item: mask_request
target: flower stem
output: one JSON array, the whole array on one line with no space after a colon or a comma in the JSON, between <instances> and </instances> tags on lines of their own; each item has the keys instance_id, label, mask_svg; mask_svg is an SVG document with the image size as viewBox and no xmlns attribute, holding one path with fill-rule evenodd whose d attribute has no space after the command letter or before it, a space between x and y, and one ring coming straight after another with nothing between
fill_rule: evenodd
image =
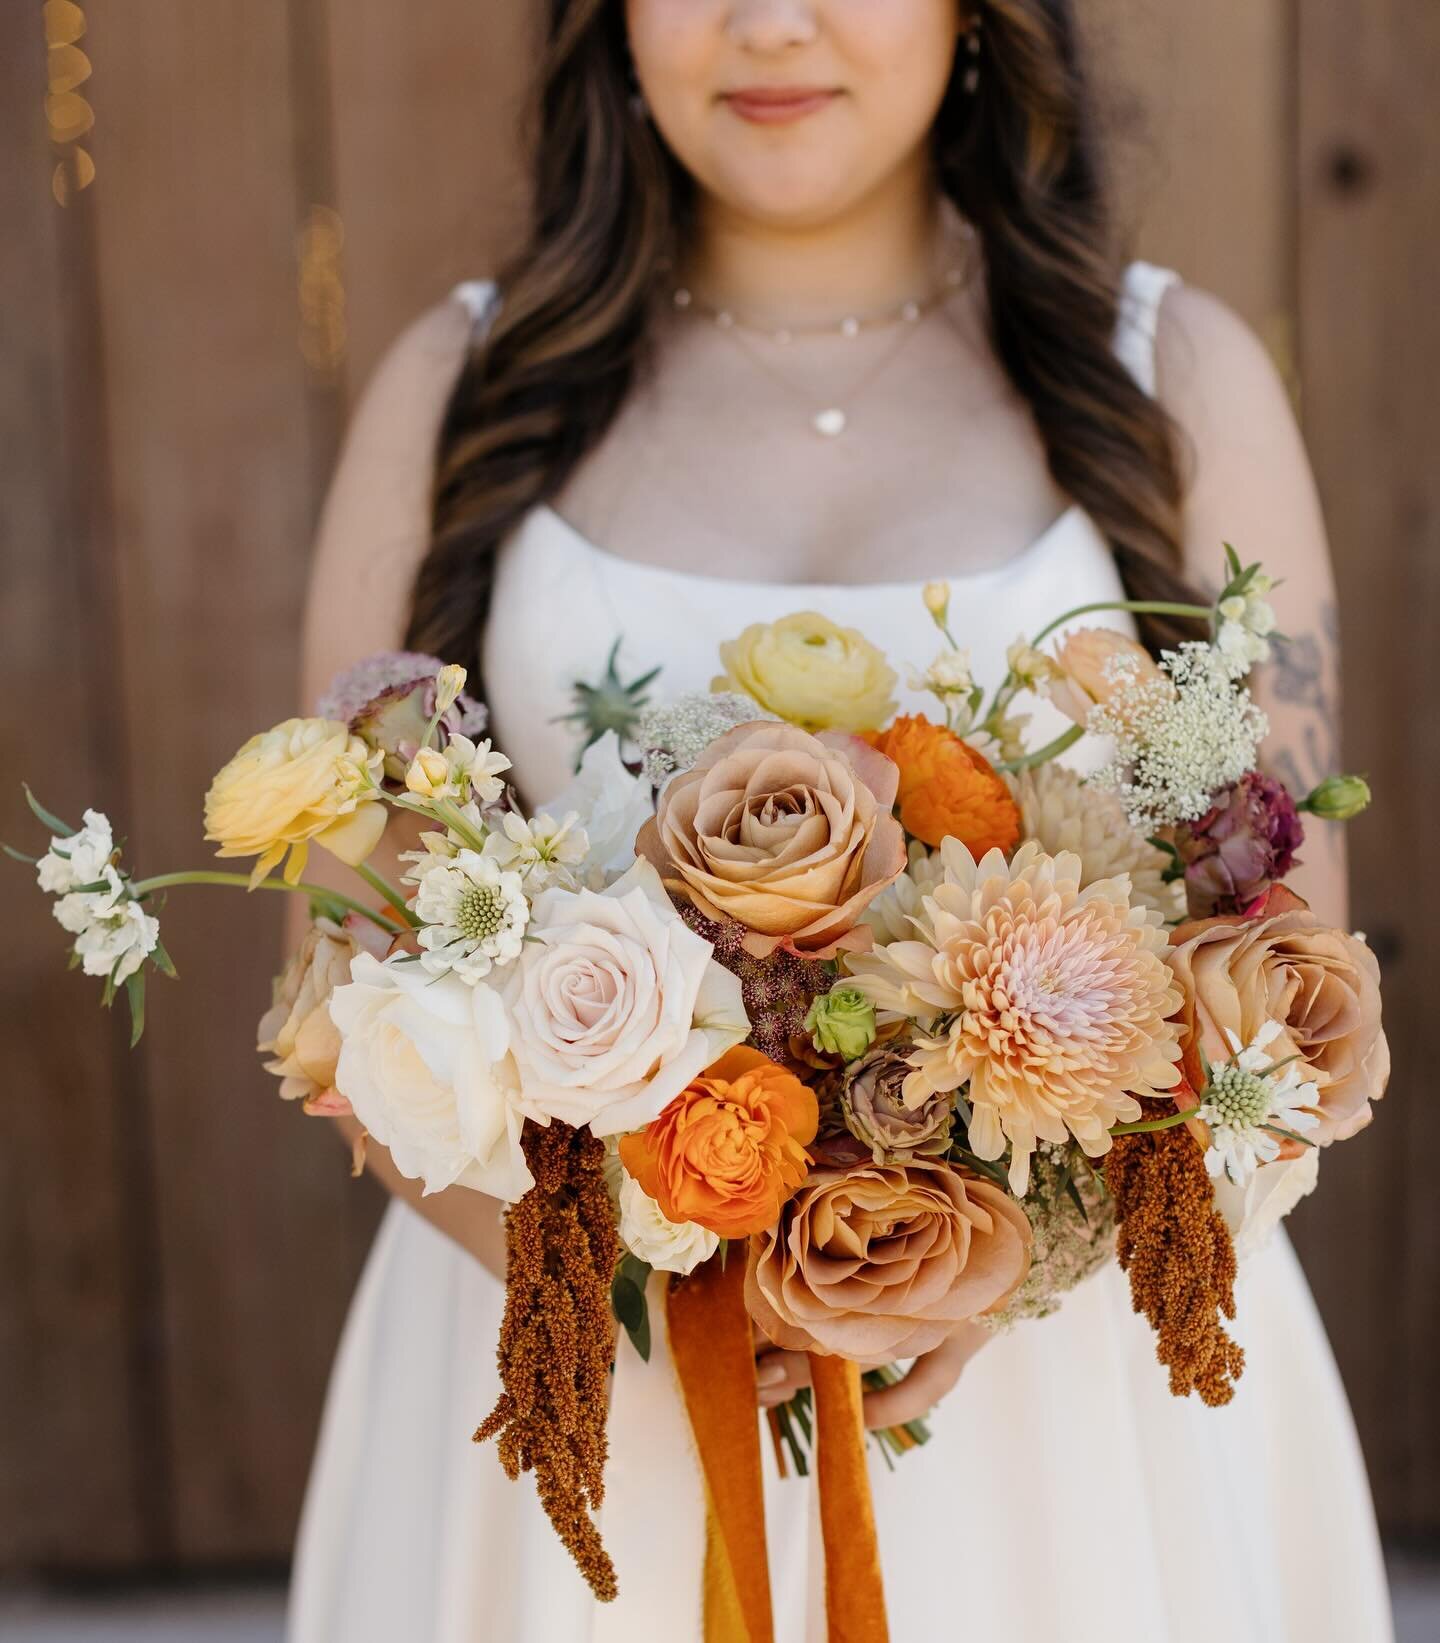
<instances>
[{"instance_id":1,"label":"flower stem","mask_svg":"<svg viewBox=\"0 0 1440 1643\"><path fill-rule=\"evenodd\" d=\"M485 843L484 835L476 830L452 800L438 800L433 803L433 814L461 838L467 847L476 851L482 851Z\"/></svg>"},{"instance_id":2,"label":"flower stem","mask_svg":"<svg viewBox=\"0 0 1440 1643\"><path fill-rule=\"evenodd\" d=\"M1179 1112L1164 1118L1115 1126L1108 1131L1112 1138L1137 1134L1154 1133L1170 1129L1198 1117L1198 1108L1187 1111Z\"/></svg>"},{"instance_id":3,"label":"flower stem","mask_svg":"<svg viewBox=\"0 0 1440 1643\"><path fill-rule=\"evenodd\" d=\"M1053 620L1032 640L1032 646L1037 649L1042 641L1068 622L1080 616L1109 611L1124 612L1134 614L1168 615L1212 622L1214 614L1212 608L1183 603L1123 600L1097 602L1074 608Z\"/></svg>"},{"instance_id":4,"label":"flower stem","mask_svg":"<svg viewBox=\"0 0 1440 1643\"><path fill-rule=\"evenodd\" d=\"M996 769L1004 773L1015 774L1039 766L1061 755L1082 738L1085 733L1083 726L1074 725L1054 740L1037 751L1010 762L997 765Z\"/></svg>"},{"instance_id":5,"label":"flower stem","mask_svg":"<svg viewBox=\"0 0 1440 1643\"><path fill-rule=\"evenodd\" d=\"M155 891L190 884L250 889L248 874L193 870L162 875L131 883L131 895L138 900ZM390 934L403 934L403 929L381 913L352 898L323 886L302 882L292 885L283 880L267 879L255 888L301 894L326 899L370 920Z\"/></svg>"},{"instance_id":6,"label":"flower stem","mask_svg":"<svg viewBox=\"0 0 1440 1643\"><path fill-rule=\"evenodd\" d=\"M372 887L406 924L413 928L419 927L421 921L406 905L400 891L381 875L365 863L355 864L354 871Z\"/></svg>"}]
</instances>

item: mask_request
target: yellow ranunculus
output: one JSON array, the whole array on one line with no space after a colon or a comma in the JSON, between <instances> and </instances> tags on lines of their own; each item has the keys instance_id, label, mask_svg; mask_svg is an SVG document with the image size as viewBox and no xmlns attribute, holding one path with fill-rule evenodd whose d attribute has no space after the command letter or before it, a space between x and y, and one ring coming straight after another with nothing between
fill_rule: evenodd
<instances>
[{"instance_id":1,"label":"yellow ranunculus","mask_svg":"<svg viewBox=\"0 0 1440 1643\"><path fill-rule=\"evenodd\" d=\"M807 730L834 729L855 732L878 729L896 710L893 693L898 679L881 652L856 630L842 628L816 612L802 612L769 624L756 624L719 648L726 672L712 682L712 691L741 691L770 712Z\"/></svg>"},{"instance_id":2,"label":"yellow ranunculus","mask_svg":"<svg viewBox=\"0 0 1440 1643\"><path fill-rule=\"evenodd\" d=\"M380 759L340 721L294 718L250 739L215 777L205 801L206 838L222 846L216 854L225 858L257 856L250 887L258 886L290 851L284 874L287 883L298 883L303 874L310 841L318 842L346 863L357 866L371 854L385 830L386 812L372 774Z\"/></svg>"}]
</instances>

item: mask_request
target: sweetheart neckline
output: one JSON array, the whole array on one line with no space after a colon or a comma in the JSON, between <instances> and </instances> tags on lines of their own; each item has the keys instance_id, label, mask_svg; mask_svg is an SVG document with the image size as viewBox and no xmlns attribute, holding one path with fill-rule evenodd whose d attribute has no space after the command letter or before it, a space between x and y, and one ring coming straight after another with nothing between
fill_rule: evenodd
<instances>
[{"instance_id":1,"label":"sweetheart neckline","mask_svg":"<svg viewBox=\"0 0 1440 1643\"><path fill-rule=\"evenodd\" d=\"M537 517L548 519L568 540L594 558L622 569L684 583L744 590L781 590L790 594L816 593L828 596L893 591L911 592L922 589L931 581L965 584L994 582L1016 574L1054 542L1074 520L1085 523L1099 537L1098 528L1080 503L1071 503L1030 544L997 565L970 572L938 572L932 577L870 582L775 581L767 582L695 572L630 558L599 546L548 503L539 503L532 511L527 525Z\"/></svg>"}]
</instances>

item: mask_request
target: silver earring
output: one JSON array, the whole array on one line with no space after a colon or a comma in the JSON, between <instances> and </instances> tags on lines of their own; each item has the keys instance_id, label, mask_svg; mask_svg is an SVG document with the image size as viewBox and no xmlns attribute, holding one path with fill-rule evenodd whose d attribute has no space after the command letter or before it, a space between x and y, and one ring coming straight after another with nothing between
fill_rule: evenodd
<instances>
[{"instance_id":1,"label":"silver earring","mask_svg":"<svg viewBox=\"0 0 1440 1643\"><path fill-rule=\"evenodd\" d=\"M962 89L967 96L974 96L978 91L981 79L982 27L981 19L978 14L965 35L963 47L966 57L966 65L962 78Z\"/></svg>"}]
</instances>

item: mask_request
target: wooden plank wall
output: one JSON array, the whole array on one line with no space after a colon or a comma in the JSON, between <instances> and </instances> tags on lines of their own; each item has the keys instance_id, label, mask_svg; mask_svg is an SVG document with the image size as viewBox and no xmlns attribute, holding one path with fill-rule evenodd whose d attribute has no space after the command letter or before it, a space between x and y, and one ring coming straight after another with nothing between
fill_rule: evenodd
<instances>
[{"instance_id":1,"label":"wooden plank wall","mask_svg":"<svg viewBox=\"0 0 1440 1643\"><path fill-rule=\"evenodd\" d=\"M374 0L216 0L192 13L152 0L92 9L95 184L63 211L51 199L40 0L19 0L0 16L0 529L0 758L71 810L97 799L122 816L134 860L199 859L198 798L212 770L254 726L289 713L306 546L348 403L390 337L456 280L489 272L524 214L513 131L533 24L523 0L436 0L418 12ZM1327 1195L1299 1221L1301 1244L1348 1380L1389 1527L1440 1535L1440 1422L1428 1398L1440 1232L1418 1105L1404 1086L1405 1047L1419 1043L1434 936L1404 862L1434 729L1413 709L1436 685L1430 648L1393 642L1394 613L1435 610L1440 499L1425 443L1440 341L1428 301L1437 287L1440 29L1431 0L1388 0L1334 17L1320 0L1215 0L1209 7L1102 0L1086 9L1138 248L1228 297L1295 370L1336 538L1352 672L1350 735L1390 799L1356 831L1356 919L1387 949L1399 1078L1383 1124L1327 1163ZM25 1413L0 1436L0 1569L192 1567L277 1561L287 1554L332 1347L379 1203L349 1183L331 1138L280 1108L249 1047L278 942L278 910L219 892L165 914L185 992L155 995L146 1046L132 1059L118 1034L70 1030L88 987L33 961L57 946L39 900L21 894L0 963L0 1039L11 1053L0 1164L0 1404ZM0 789L0 838L23 830L13 788Z\"/></svg>"}]
</instances>

